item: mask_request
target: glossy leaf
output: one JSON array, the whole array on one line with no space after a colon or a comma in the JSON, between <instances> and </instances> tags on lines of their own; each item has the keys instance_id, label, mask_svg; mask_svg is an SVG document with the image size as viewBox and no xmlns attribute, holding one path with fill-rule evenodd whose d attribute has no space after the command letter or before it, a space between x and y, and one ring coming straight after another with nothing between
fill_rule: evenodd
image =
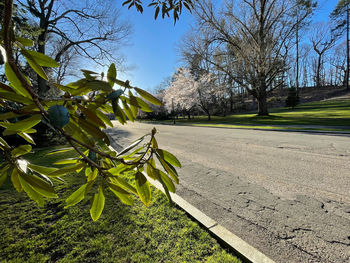
<instances>
[{"instance_id":1,"label":"glossy leaf","mask_svg":"<svg viewBox=\"0 0 350 263\"><path fill-rule=\"evenodd\" d=\"M164 169L172 178L178 185L179 182L178 175L175 168L170 164L163 159L157 154L156 155L157 157Z\"/></svg>"},{"instance_id":2,"label":"glossy leaf","mask_svg":"<svg viewBox=\"0 0 350 263\"><path fill-rule=\"evenodd\" d=\"M135 178L136 189L141 201L147 206L150 204L151 200L151 189L149 183L146 178L141 172L137 171Z\"/></svg>"},{"instance_id":3,"label":"glossy leaf","mask_svg":"<svg viewBox=\"0 0 350 263\"><path fill-rule=\"evenodd\" d=\"M112 90L111 86L107 83L108 82L98 80L95 80L87 82L86 87L87 87L92 90L98 91L111 92Z\"/></svg>"},{"instance_id":4,"label":"glossy leaf","mask_svg":"<svg viewBox=\"0 0 350 263\"><path fill-rule=\"evenodd\" d=\"M123 106L124 110L124 111L126 115L130 121L134 122L134 118L133 113L126 102L123 100L122 101Z\"/></svg>"},{"instance_id":5,"label":"glossy leaf","mask_svg":"<svg viewBox=\"0 0 350 263\"><path fill-rule=\"evenodd\" d=\"M12 165L8 164L6 165L0 169L0 186L2 186L5 181L6 181L7 177L8 170L11 166Z\"/></svg>"},{"instance_id":6,"label":"glossy leaf","mask_svg":"<svg viewBox=\"0 0 350 263\"><path fill-rule=\"evenodd\" d=\"M5 65L5 73L6 77L15 91L17 93L24 96L24 97L31 98L31 96L28 91L24 88L21 82L18 78L14 71L12 69L8 62L6 62Z\"/></svg>"},{"instance_id":7,"label":"glossy leaf","mask_svg":"<svg viewBox=\"0 0 350 263\"><path fill-rule=\"evenodd\" d=\"M83 163L78 163L78 164L70 166L65 167L52 172L53 173L48 174L48 176L53 177L57 176L61 176L71 172L76 172L81 169L85 166Z\"/></svg>"},{"instance_id":8,"label":"glossy leaf","mask_svg":"<svg viewBox=\"0 0 350 263\"><path fill-rule=\"evenodd\" d=\"M117 75L116 68L114 63L112 63L109 68L107 74L107 79L110 86L111 87L113 87L114 83L115 80Z\"/></svg>"},{"instance_id":9,"label":"glossy leaf","mask_svg":"<svg viewBox=\"0 0 350 263\"><path fill-rule=\"evenodd\" d=\"M115 116L119 122L123 125L126 123L126 118L124 113L120 107L117 101L115 100L113 100L112 103L113 111L115 115Z\"/></svg>"},{"instance_id":10,"label":"glossy leaf","mask_svg":"<svg viewBox=\"0 0 350 263\"><path fill-rule=\"evenodd\" d=\"M59 67L59 64L53 59L44 54L35 51L29 50L24 51L27 53L28 53L37 64L44 67Z\"/></svg>"},{"instance_id":11,"label":"glossy leaf","mask_svg":"<svg viewBox=\"0 0 350 263\"><path fill-rule=\"evenodd\" d=\"M14 168L11 175L11 181L15 189L19 192L21 192L23 189L21 184L19 180L19 173L17 169L18 168Z\"/></svg>"},{"instance_id":12,"label":"glossy leaf","mask_svg":"<svg viewBox=\"0 0 350 263\"><path fill-rule=\"evenodd\" d=\"M35 143L32 137L26 133L24 132L20 133L17 134L20 136L28 142L34 145L35 145Z\"/></svg>"},{"instance_id":13,"label":"glossy leaf","mask_svg":"<svg viewBox=\"0 0 350 263\"><path fill-rule=\"evenodd\" d=\"M158 170L161 177L161 179L166 186L169 191L173 193L175 193L176 188L175 187L174 183L173 182L165 173L160 170Z\"/></svg>"},{"instance_id":14,"label":"glossy leaf","mask_svg":"<svg viewBox=\"0 0 350 263\"><path fill-rule=\"evenodd\" d=\"M115 184L111 183L108 183L109 188L122 202L123 203L130 206L134 205L134 200L130 193L126 191L120 187Z\"/></svg>"},{"instance_id":15,"label":"glossy leaf","mask_svg":"<svg viewBox=\"0 0 350 263\"><path fill-rule=\"evenodd\" d=\"M41 77L46 80L48 80L48 78L45 72L41 66L36 62L35 58L32 57L27 51L28 50L22 50L21 53L23 54L31 68Z\"/></svg>"},{"instance_id":16,"label":"glossy leaf","mask_svg":"<svg viewBox=\"0 0 350 263\"><path fill-rule=\"evenodd\" d=\"M97 221L101 215L104 208L105 202L105 197L104 195L102 186L99 186L98 193L96 194L94 194L91 205L90 212L91 218L94 220L92 221Z\"/></svg>"},{"instance_id":17,"label":"glossy leaf","mask_svg":"<svg viewBox=\"0 0 350 263\"><path fill-rule=\"evenodd\" d=\"M36 202L39 206L43 206L44 204L44 200L43 196L36 191L22 178L21 174L19 174L18 178L21 185L23 189L32 200Z\"/></svg>"},{"instance_id":18,"label":"glossy leaf","mask_svg":"<svg viewBox=\"0 0 350 263\"><path fill-rule=\"evenodd\" d=\"M30 98L24 97L23 95L15 93L5 92L0 92L0 98L3 99L10 101L12 101L28 105L34 103L32 99Z\"/></svg>"},{"instance_id":19,"label":"glossy leaf","mask_svg":"<svg viewBox=\"0 0 350 263\"><path fill-rule=\"evenodd\" d=\"M122 150L117 154L117 157L122 155L126 153L137 146L144 140L144 136L142 137L141 138L137 140L133 143Z\"/></svg>"},{"instance_id":20,"label":"glossy leaf","mask_svg":"<svg viewBox=\"0 0 350 263\"><path fill-rule=\"evenodd\" d=\"M137 195L137 190L130 184L123 179L119 177L111 177L111 181L121 187L125 190L130 192L136 195Z\"/></svg>"},{"instance_id":21,"label":"glossy leaf","mask_svg":"<svg viewBox=\"0 0 350 263\"><path fill-rule=\"evenodd\" d=\"M11 151L11 155L14 157L16 157L24 155L28 153L32 150L32 146L30 145L21 145L15 148Z\"/></svg>"},{"instance_id":22,"label":"glossy leaf","mask_svg":"<svg viewBox=\"0 0 350 263\"><path fill-rule=\"evenodd\" d=\"M4 136L14 134L20 132L29 132L27 131L36 125L41 121L41 116L40 114L36 114L31 117L28 118L17 122L15 123L9 123L5 125L6 129L3 133ZM0 125L2 126L5 124L3 123Z\"/></svg>"},{"instance_id":23,"label":"glossy leaf","mask_svg":"<svg viewBox=\"0 0 350 263\"><path fill-rule=\"evenodd\" d=\"M102 112L101 111L97 109L96 111L96 115L106 124L111 127L113 127L113 125L109 118Z\"/></svg>"},{"instance_id":24,"label":"glossy leaf","mask_svg":"<svg viewBox=\"0 0 350 263\"><path fill-rule=\"evenodd\" d=\"M58 197L52 185L39 177L32 174L21 173L20 176L20 178L24 179L35 191L44 196L50 198L56 198Z\"/></svg>"},{"instance_id":25,"label":"glossy leaf","mask_svg":"<svg viewBox=\"0 0 350 263\"><path fill-rule=\"evenodd\" d=\"M28 164L28 168L29 168L38 173L49 176L52 173L58 170L57 168L41 166L30 163Z\"/></svg>"},{"instance_id":26,"label":"glossy leaf","mask_svg":"<svg viewBox=\"0 0 350 263\"><path fill-rule=\"evenodd\" d=\"M32 47L34 45L34 41L30 39L19 37L18 38L17 36L16 41L20 42L23 46Z\"/></svg>"},{"instance_id":27,"label":"glossy leaf","mask_svg":"<svg viewBox=\"0 0 350 263\"><path fill-rule=\"evenodd\" d=\"M174 166L179 167L181 168L181 164L177 158L172 154L169 152L165 150L159 149L156 150L157 152L161 157L162 158L169 163Z\"/></svg>"},{"instance_id":28,"label":"glossy leaf","mask_svg":"<svg viewBox=\"0 0 350 263\"><path fill-rule=\"evenodd\" d=\"M134 88L139 95L146 100L155 105L160 106L162 105L162 103L159 99L155 97L151 94L143 90L136 87Z\"/></svg>"},{"instance_id":29,"label":"glossy leaf","mask_svg":"<svg viewBox=\"0 0 350 263\"><path fill-rule=\"evenodd\" d=\"M85 192L87 185L88 184L84 184L70 195L66 200L67 205L64 207L67 208L76 204L83 200L85 196Z\"/></svg>"}]
</instances>

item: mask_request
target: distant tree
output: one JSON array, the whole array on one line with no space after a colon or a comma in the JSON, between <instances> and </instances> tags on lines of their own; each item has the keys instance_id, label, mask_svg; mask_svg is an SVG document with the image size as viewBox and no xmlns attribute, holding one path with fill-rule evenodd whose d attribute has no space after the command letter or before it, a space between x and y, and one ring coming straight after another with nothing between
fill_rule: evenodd
<instances>
[{"instance_id":1,"label":"distant tree","mask_svg":"<svg viewBox=\"0 0 350 263\"><path fill-rule=\"evenodd\" d=\"M314 50L317 55L315 69L315 86L320 88L321 84L321 72L324 62L324 57L325 53L331 49L334 45L336 40L332 34L331 33L331 29L329 24L324 22L318 22L313 25L311 35L310 33L309 40L311 41L313 50Z\"/></svg>"},{"instance_id":2,"label":"distant tree","mask_svg":"<svg viewBox=\"0 0 350 263\"><path fill-rule=\"evenodd\" d=\"M288 95L285 102L286 103L286 107L290 107L292 108L296 107L299 103L299 97L298 92L296 87L291 87L290 89L289 87Z\"/></svg>"},{"instance_id":3,"label":"distant tree","mask_svg":"<svg viewBox=\"0 0 350 263\"><path fill-rule=\"evenodd\" d=\"M130 25L120 20L120 12L113 6L113 1L93 1L87 0L76 2L73 7L71 1L43 0L18 0L18 5L27 12L32 23L38 26L40 32L35 40L36 48L37 52L50 55L58 62L62 62L62 58L70 51L72 50L81 57L84 57L95 63L103 63L103 61L113 62L117 61L115 54L118 46L125 42L130 32ZM37 74L37 83L40 96L44 96L48 89L47 81ZM53 47L53 42L60 44Z\"/></svg>"},{"instance_id":4,"label":"distant tree","mask_svg":"<svg viewBox=\"0 0 350 263\"><path fill-rule=\"evenodd\" d=\"M349 83L349 76L350 58L349 35L350 17L349 19L350 13L350 0L339 0L336 7L335 8L331 14L331 19L334 20L336 25L334 29L333 30L337 33L335 34L342 35L345 31L346 33L346 70L344 78L344 83L348 91L350 90Z\"/></svg>"}]
</instances>

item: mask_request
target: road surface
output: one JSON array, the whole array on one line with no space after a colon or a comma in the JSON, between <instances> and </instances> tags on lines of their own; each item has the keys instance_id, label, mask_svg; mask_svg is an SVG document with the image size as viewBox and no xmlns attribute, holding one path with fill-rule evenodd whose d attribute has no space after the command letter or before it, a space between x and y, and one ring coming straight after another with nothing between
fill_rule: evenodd
<instances>
[{"instance_id":1,"label":"road surface","mask_svg":"<svg viewBox=\"0 0 350 263\"><path fill-rule=\"evenodd\" d=\"M180 183L176 192L186 200L238 236L277 262L323 262L350 263L350 137L291 132L260 131L243 129L231 129L147 124L137 123L124 126L115 123L116 128L108 130L118 144L125 146L133 140L148 132L155 126L158 131L157 138L159 146L175 154L184 166L179 171Z\"/></svg>"}]
</instances>

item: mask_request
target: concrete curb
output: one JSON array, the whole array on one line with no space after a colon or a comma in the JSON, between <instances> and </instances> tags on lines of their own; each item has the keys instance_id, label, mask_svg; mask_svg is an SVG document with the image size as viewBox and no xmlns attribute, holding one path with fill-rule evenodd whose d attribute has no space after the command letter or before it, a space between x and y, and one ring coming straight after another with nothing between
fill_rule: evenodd
<instances>
[{"instance_id":1,"label":"concrete curb","mask_svg":"<svg viewBox=\"0 0 350 263\"><path fill-rule=\"evenodd\" d=\"M274 263L274 261L252 246L231 232L211 218L206 215L198 209L176 194L170 193L172 200L187 213L193 218L206 228L213 235L220 241L224 243L238 255L243 259L250 262L257 263ZM160 190L164 192L164 189L160 183L152 179L145 175L151 184Z\"/></svg>"},{"instance_id":2,"label":"concrete curb","mask_svg":"<svg viewBox=\"0 0 350 263\"><path fill-rule=\"evenodd\" d=\"M171 197L174 202L194 219L202 225L218 240L225 244L233 251L243 259L246 261L254 263L276 263L271 259L269 258L261 252L219 224L214 220L192 205L178 195L174 193L170 193ZM164 189L160 182L156 181L149 177L144 173L149 182L155 187L163 192L164 192ZM111 136L109 136L112 145L122 148L116 143ZM111 150L116 151L112 146L108 146Z\"/></svg>"}]
</instances>

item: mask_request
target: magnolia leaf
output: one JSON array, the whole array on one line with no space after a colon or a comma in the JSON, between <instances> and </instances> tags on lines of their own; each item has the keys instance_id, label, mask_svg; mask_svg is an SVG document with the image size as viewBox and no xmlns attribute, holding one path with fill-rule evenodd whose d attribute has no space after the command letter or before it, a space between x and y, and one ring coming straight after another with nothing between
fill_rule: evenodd
<instances>
[{"instance_id":1,"label":"magnolia leaf","mask_svg":"<svg viewBox=\"0 0 350 263\"><path fill-rule=\"evenodd\" d=\"M34 103L32 99L30 98L25 97L20 94L7 92L0 92L0 98L5 100L12 101L28 105Z\"/></svg>"},{"instance_id":2,"label":"magnolia leaf","mask_svg":"<svg viewBox=\"0 0 350 263\"><path fill-rule=\"evenodd\" d=\"M50 176L51 172L52 174L53 172L58 170L57 168L41 166L30 163L27 166L27 167L36 172L44 175Z\"/></svg>"},{"instance_id":3,"label":"magnolia leaf","mask_svg":"<svg viewBox=\"0 0 350 263\"><path fill-rule=\"evenodd\" d=\"M34 145L35 145L35 143L32 137L26 133L24 132L20 133L17 134L20 136L28 142Z\"/></svg>"},{"instance_id":4,"label":"magnolia leaf","mask_svg":"<svg viewBox=\"0 0 350 263\"><path fill-rule=\"evenodd\" d=\"M87 185L88 184L85 184L83 185L69 196L66 200L67 205L64 207L67 208L74 205L78 203L82 200L83 200L85 196L85 192Z\"/></svg>"},{"instance_id":5,"label":"magnolia leaf","mask_svg":"<svg viewBox=\"0 0 350 263\"><path fill-rule=\"evenodd\" d=\"M130 121L134 122L134 118L133 113L127 104L126 101L122 100L122 104L123 104L124 111L126 115Z\"/></svg>"},{"instance_id":6,"label":"magnolia leaf","mask_svg":"<svg viewBox=\"0 0 350 263\"><path fill-rule=\"evenodd\" d=\"M175 168L169 163L164 160L164 159L159 156L159 154L156 154L157 157L164 169L172 178L178 185L179 182L178 175Z\"/></svg>"},{"instance_id":7,"label":"magnolia leaf","mask_svg":"<svg viewBox=\"0 0 350 263\"><path fill-rule=\"evenodd\" d=\"M10 166L12 165L9 164L5 165L2 169L1 167L0 174L0 185L1 187L6 180L7 178L8 169L12 167Z\"/></svg>"},{"instance_id":8,"label":"magnolia leaf","mask_svg":"<svg viewBox=\"0 0 350 263\"><path fill-rule=\"evenodd\" d=\"M72 147L67 147L69 148L63 148L56 150L54 150L48 153L47 155L52 155L56 154L63 153L71 151L75 151L76 150Z\"/></svg>"},{"instance_id":9,"label":"magnolia leaf","mask_svg":"<svg viewBox=\"0 0 350 263\"><path fill-rule=\"evenodd\" d=\"M175 193L176 188L173 182L165 173L160 170L158 170L161 177L160 177L162 181L161 183L163 184L164 183L169 191L173 193Z\"/></svg>"},{"instance_id":10,"label":"magnolia leaf","mask_svg":"<svg viewBox=\"0 0 350 263\"><path fill-rule=\"evenodd\" d=\"M151 94L143 90L136 87L134 88L138 94L146 100L155 105L161 106L162 104L162 103L159 99L155 97Z\"/></svg>"},{"instance_id":11,"label":"magnolia leaf","mask_svg":"<svg viewBox=\"0 0 350 263\"><path fill-rule=\"evenodd\" d=\"M117 158L118 157L124 154L134 148L138 145L144 140L144 136L142 137L141 138L137 140L133 143L125 148L120 152L117 154Z\"/></svg>"},{"instance_id":12,"label":"magnolia leaf","mask_svg":"<svg viewBox=\"0 0 350 263\"><path fill-rule=\"evenodd\" d=\"M11 155L14 157L16 157L24 155L28 153L32 150L32 146L30 145L22 145L18 147L13 149L11 152Z\"/></svg>"},{"instance_id":13,"label":"magnolia leaf","mask_svg":"<svg viewBox=\"0 0 350 263\"><path fill-rule=\"evenodd\" d=\"M112 103L113 111L115 115L115 116L119 122L123 125L126 123L126 118L124 113L118 103L117 100L113 100Z\"/></svg>"},{"instance_id":14,"label":"magnolia leaf","mask_svg":"<svg viewBox=\"0 0 350 263\"><path fill-rule=\"evenodd\" d=\"M10 148L10 147L5 140L1 137L0 138L0 145L6 148Z\"/></svg>"},{"instance_id":15,"label":"magnolia leaf","mask_svg":"<svg viewBox=\"0 0 350 263\"><path fill-rule=\"evenodd\" d=\"M59 64L53 59L44 54L35 51L29 50L25 50L25 53L29 54L34 61L39 65L45 67L59 67Z\"/></svg>"},{"instance_id":16,"label":"magnolia leaf","mask_svg":"<svg viewBox=\"0 0 350 263\"><path fill-rule=\"evenodd\" d=\"M20 42L23 46L32 47L34 45L34 41L30 39L19 37L18 38L17 36L16 41Z\"/></svg>"},{"instance_id":17,"label":"magnolia leaf","mask_svg":"<svg viewBox=\"0 0 350 263\"><path fill-rule=\"evenodd\" d=\"M166 161L174 166L179 167L181 168L181 164L177 158L172 154L169 152L165 150L159 149L156 150L157 152L161 157L162 158Z\"/></svg>"},{"instance_id":18,"label":"magnolia leaf","mask_svg":"<svg viewBox=\"0 0 350 263\"><path fill-rule=\"evenodd\" d=\"M43 69L35 60L27 51L27 50L22 49L21 52L23 54L31 68L41 77L46 80L48 80L48 78L44 70Z\"/></svg>"},{"instance_id":19,"label":"magnolia leaf","mask_svg":"<svg viewBox=\"0 0 350 263\"><path fill-rule=\"evenodd\" d=\"M110 86L111 87L115 86L114 85L114 82L116 78L117 74L115 65L116 64L112 63L109 68L107 74L107 79Z\"/></svg>"},{"instance_id":20,"label":"magnolia leaf","mask_svg":"<svg viewBox=\"0 0 350 263\"><path fill-rule=\"evenodd\" d=\"M14 168L11 175L11 180L14 187L18 192L21 192L23 189L21 184L19 180L19 173L17 169L18 168Z\"/></svg>"},{"instance_id":21,"label":"magnolia leaf","mask_svg":"<svg viewBox=\"0 0 350 263\"><path fill-rule=\"evenodd\" d=\"M130 184L123 179L119 177L110 177L111 181L121 187L125 190L130 192L136 195L138 195L137 190Z\"/></svg>"},{"instance_id":22,"label":"magnolia leaf","mask_svg":"<svg viewBox=\"0 0 350 263\"><path fill-rule=\"evenodd\" d=\"M113 125L109 118L102 112L101 111L97 109L96 112L96 114L99 118L100 119L106 124L111 127L113 127Z\"/></svg>"},{"instance_id":23,"label":"magnolia leaf","mask_svg":"<svg viewBox=\"0 0 350 263\"><path fill-rule=\"evenodd\" d=\"M25 119L17 122L15 123L10 123L6 124L6 129L3 133L4 136L14 134L20 132L29 132L27 131L36 125L41 121L41 115L39 114L37 114Z\"/></svg>"},{"instance_id":24,"label":"magnolia leaf","mask_svg":"<svg viewBox=\"0 0 350 263\"><path fill-rule=\"evenodd\" d=\"M136 189L141 201L147 206L150 204L151 200L151 189L149 183L146 178L141 172L137 171L135 178L136 188Z\"/></svg>"},{"instance_id":25,"label":"magnolia leaf","mask_svg":"<svg viewBox=\"0 0 350 263\"><path fill-rule=\"evenodd\" d=\"M106 92L111 92L112 90L111 86L107 83L108 82L98 80L95 80L87 82L86 87L87 87L92 90L98 91L100 90Z\"/></svg>"},{"instance_id":26,"label":"magnolia leaf","mask_svg":"<svg viewBox=\"0 0 350 263\"><path fill-rule=\"evenodd\" d=\"M43 196L36 191L22 178L21 174L19 174L18 177L20 183L23 189L32 200L36 202L39 206L43 206L44 205L44 201Z\"/></svg>"},{"instance_id":27,"label":"magnolia leaf","mask_svg":"<svg viewBox=\"0 0 350 263\"><path fill-rule=\"evenodd\" d=\"M101 215L104 208L105 202L105 197L103 191L103 187L101 186L99 186L98 193L96 194L94 194L91 205L90 212L91 218L94 220L92 221L97 221Z\"/></svg>"},{"instance_id":28,"label":"magnolia leaf","mask_svg":"<svg viewBox=\"0 0 350 263\"><path fill-rule=\"evenodd\" d=\"M130 193L126 191L120 187L112 183L108 183L109 188L122 202L123 203L130 206L134 205L134 200Z\"/></svg>"},{"instance_id":29,"label":"magnolia leaf","mask_svg":"<svg viewBox=\"0 0 350 263\"><path fill-rule=\"evenodd\" d=\"M31 96L28 91L24 88L21 82L18 78L16 74L12 69L9 63L7 61L5 64L5 73L6 77L15 91L17 93L24 96L24 97L31 98Z\"/></svg>"},{"instance_id":30,"label":"magnolia leaf","mask_svg":"<svg viewBox=\"0 0 350 263\"><path fill-rule=\"evenodd\" d=\"M61 168L57 170L52 172L53 173L48 174L49 177L53 177L60 176L68 174L66 173L76 172L84 167L86 165L83 163L78 163L78 164Z\"/></svg>"},{"instance_id":31,"label":"magnolia leaf","mask_svg":"<svg viewBox=\"0 0 350 263\"><path fill-rule=\"evenodd\" d=\"M39 177L33 174L20 173L20 178L21 178L26 181L27 184L31 186L31 188L43 196L50 198L56 198L58 197L52 185L52 183L50 180L51 184ZM22 180L21 183L22 185Z\"/></svg>"},{"instance_id":32,"label":"magnolia leaf","mask_svg":"<svg viewBox=\"0 0 350 263\"><path fill-rule=\"evenodd\" d=\"M101 127L106 128L106 126L104 122L91 110L79 104L78 103L78 107L84 114L88 119L96 124Z\"/></svg>"}]
</instances>

